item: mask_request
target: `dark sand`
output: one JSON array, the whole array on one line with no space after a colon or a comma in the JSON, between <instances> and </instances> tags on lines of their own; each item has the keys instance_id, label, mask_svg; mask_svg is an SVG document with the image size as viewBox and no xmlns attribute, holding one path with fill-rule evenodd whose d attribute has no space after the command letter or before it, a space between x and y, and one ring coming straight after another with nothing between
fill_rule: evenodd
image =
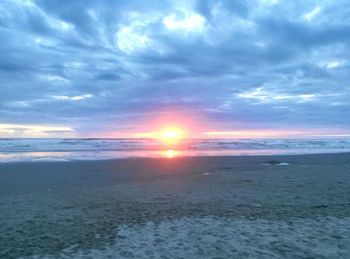
<instances>
[{"instance_id":1,"label":"dark sand","mask_svg":"<svg viewBox=\"0 0 350 259\"><path fill-rule=\"evenodd\" d=\"M229 257L248 258L294 257L307 258L350 258L350 154L326 154L322 155L226 157L212 157L141 159L131 159L96 161L0 163L0 258L33 257L81 257L90 256L96 258L179 258L225 258ZM262 164L268 161L288 162L288 165Z\"/></svg>"}]
</instances>

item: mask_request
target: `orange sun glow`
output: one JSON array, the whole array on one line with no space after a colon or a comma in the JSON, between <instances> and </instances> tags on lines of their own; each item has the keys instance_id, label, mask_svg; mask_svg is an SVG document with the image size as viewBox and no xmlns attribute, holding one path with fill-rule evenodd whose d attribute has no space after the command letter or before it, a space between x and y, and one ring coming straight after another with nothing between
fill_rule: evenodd
<instances>
[{"instance_id":1,"label":"orange sun glow","mask_svg":"<svg viewBox=\"0 0 350 259\"><path fill-rule=\"evenodd\" d=\"M178 128L167 128L162 131L161 131L159 135L160 135L159 138L163 141L167 143L177 143L177 142L185 137L185 135L184 131Z\"/></svg>"}]
</instances>

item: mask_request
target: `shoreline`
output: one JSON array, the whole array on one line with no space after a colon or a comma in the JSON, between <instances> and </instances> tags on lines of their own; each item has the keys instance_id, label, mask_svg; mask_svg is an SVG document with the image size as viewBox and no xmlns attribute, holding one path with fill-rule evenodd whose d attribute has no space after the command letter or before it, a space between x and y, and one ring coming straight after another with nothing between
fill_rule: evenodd
<instances>
[{"instance_id":1,"label":"shoreline","mask_svg":"<svg viewBox=\"0 0 350 259\"><path fill-rule=\"evenodd\" d=\"M172 144L168 144L155 139L123 139L119 140L103 139L95 139L91 140L77 139L66 140L64 139L16 139L0 141L0 163L20 161L44 161L103 160L133 158L166 158L187 157L228 156L295 155L318 154L339 153L350 152L350 139L335 139L330 139L226 139L186 139L181 142Z\"/></svg>"},{"instance_id":2,"label":"shoreline","mask_svg":"<svg viewBox=\"0 0 350 259\"><path fill-rule=\"evenodd\" d=\"M88 162L106 162L126 160L160 160L191 159L222 158L249 158L256 157L256 158L263 157L267 158L269 157L274 158L299 157L303 156L310 157L316 156L349 155L350 153L349 151L342 152L340 151L338 152L302 153L268 154L248 154L240 155L242 154L224 155L177 155L173 157L159 156L152 157L142 156L137 156L108 158L86 159L74 159L68 160L64 159L60 159L34 160L20 160L0 161L0 165L6 164L10 164L37 163L65 163ZM14 152L0 152L4 154L10 154ZM32 153L43 153L41 152L29 152ZM15 152L18 153L27 153L25 152ZM60 151L63 153L66 151ZM90 150L85 152L91 152Z\"/></svg>"}]
</instances>

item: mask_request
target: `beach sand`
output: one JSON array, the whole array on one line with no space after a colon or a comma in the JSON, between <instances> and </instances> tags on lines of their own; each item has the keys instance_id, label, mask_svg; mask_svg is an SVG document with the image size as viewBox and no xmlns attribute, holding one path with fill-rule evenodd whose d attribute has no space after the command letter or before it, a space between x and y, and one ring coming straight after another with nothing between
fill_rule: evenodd
<instances>
[{"instance_id":1,"label":"beach sand","mask_svg":"<svg viewBox=\"0 0 350 259\"><path fill-rule=\"evenodd\" d=\"M58 258L230 258L350 258L350 153L336 154L280 156L209 157L129 159L94 161L0 163L0 258L35 257Z\"/></svg>"}]
</instances>

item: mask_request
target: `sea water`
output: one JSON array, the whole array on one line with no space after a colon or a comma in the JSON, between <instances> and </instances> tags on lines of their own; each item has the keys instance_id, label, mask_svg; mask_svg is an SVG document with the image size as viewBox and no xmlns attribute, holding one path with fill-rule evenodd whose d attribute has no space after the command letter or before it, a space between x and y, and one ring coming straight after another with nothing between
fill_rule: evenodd
<instances>
[{"instance_id":1,"label":"sea water","mask_svg":"<svg viewBox=\"0 0 350 259\"><path fill-rule=\"evenodd\" d=\"M350 138L342 139L188 139L179 141L176 143L165 143L159 140L153 139L48 139L31 139L8 138L4 139L0 139L0 162L23 161L55 161L111 159L116 158L139 157L165 157L170 158L182 156L223 156L246 155L272 155L303 154L350 152Z\"/></svg>"}]
</instances>

